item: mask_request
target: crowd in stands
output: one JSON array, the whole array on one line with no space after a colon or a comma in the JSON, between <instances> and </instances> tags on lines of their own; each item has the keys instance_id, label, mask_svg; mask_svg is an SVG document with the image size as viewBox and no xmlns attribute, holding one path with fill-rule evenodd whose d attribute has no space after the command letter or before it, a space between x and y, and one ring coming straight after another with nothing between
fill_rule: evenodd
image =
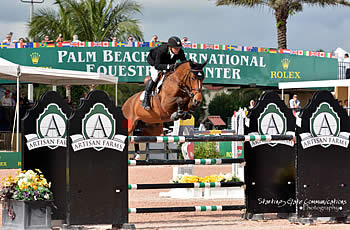
<instances>
[{"instance_id":1,"label":"crowd in stands","mask_svg":"<svg viewBox=\"0 0 350 230\"><path fill-rule=\"evenodd\" d=\"M50 36L46 34L41 42L42 43L50 43L57 42L55 43L62 42L81 42L76 34L74 35L73 36L72 40L64 40L64 38L62 34L58 34L60 35L55 39L57 40L50 39ZM1 42L3 43L7 43L5 44L10 45L13 43L24 43L25 41L26 40L22 37L17 40L13 40L12 37L13 37L13 33L11 32L6 35L6 39ZM131 35L127 38L126 44L127 42L126 46L132 46L132 45L134 41L134 37ZM151 41L149 42L163 42L159 40L157 35L153 35ZM191 43L186 36L182 40L183 44L190 43ZM117 40L117 37L113 37L112 39L111 37L111 41L115 42L119 42Z\"/></svg>"}]
</instances>

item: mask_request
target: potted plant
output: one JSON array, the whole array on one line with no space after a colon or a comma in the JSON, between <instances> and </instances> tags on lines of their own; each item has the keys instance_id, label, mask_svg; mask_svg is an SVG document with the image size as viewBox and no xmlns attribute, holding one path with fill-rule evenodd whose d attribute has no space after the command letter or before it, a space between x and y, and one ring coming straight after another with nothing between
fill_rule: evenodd
<instances>
[{"instance_id":1,"label":"potted plant","mask_svg":"<svg viewBox=\"0 0 350 230\"><path fill-rule=\"evenodd\" d=\"M41 229L39 230L51 229L51 207L53 204L53 193L50 191L51 183L48 183L41 171L38 169L33 170L23 171L18 173L16 177L8 176L2 179L2 187L0 191L0 195L2 202L2 230L35 229Z\"/></svg>"}]
</instances>

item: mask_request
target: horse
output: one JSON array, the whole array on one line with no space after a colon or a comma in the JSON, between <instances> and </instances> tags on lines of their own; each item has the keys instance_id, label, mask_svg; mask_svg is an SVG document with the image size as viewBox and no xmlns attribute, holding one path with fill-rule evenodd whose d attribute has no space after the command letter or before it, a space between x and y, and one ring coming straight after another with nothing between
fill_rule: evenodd
<instances>
[{"instance_id":1,"label":"horse","mask_svg":"<svg viewBox=\"0 0 350 230\"><path fill-rule=\"evenodd\" d=\"M139 92L130 97L123 105L122 108L123 115L128 119L128 135L130 135L141 121L142 121L143 130L138 134L157 136L161 135L163 130L163 122L174 121L180 119L189 119L194 110L202 101L202 88L204 77L203 69L207 62L207 61L202 64L193 62L190 60L176 64L174 71L166 73L163 77L164 78L158 94L154 94L150 99L151 109L149 112L142 107L140 97L143 92Z\"/></svg>"}]
</instances>

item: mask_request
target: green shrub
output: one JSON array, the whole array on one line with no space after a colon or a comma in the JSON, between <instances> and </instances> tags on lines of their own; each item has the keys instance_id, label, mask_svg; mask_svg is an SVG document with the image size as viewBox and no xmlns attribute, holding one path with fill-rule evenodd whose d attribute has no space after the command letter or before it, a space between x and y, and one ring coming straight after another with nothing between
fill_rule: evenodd
<instances>
[{"instance_id":1,"label":"green shrub","mask_svg":"<svg viewBox=\"0 0 350 230\"><path fill-rule=\"evenodd\" d=\"M220 158L220 153L217 151L216 146L216 142L202 142L198 143L195 143L194 156L195 159L215 159Z\"/></svg>"}]
</instances>

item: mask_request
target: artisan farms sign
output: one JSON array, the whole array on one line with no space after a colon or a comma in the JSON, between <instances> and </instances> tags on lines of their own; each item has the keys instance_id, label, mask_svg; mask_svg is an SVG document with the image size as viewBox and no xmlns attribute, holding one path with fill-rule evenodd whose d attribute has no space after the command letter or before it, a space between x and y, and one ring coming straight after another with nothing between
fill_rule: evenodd
<instances>
[{"instance_id":1,"label":"artisan farms sign","mask_svg":"<svg viewBox=\"0 0 350 230\"><path fill-rule=\"evenodd\" d=\"M202 63L208 60L208 63L205 68L205 84L249 85L253 83L259 86L277 86L279 82L322 80L332 80L337 79L337 60L328 58L312 57L284 54L274 54L259 52L247 52L224 50L215 50L185 49L186 57L196 62ZM146 60L150 47L86 47L82 48L70 47L59 47L61 48L39 49L30 48L22 49L0 49L0 57L20 65L32 66L102 73L119 77L119 82L143 82L144 77L150 75L150 67Z\"/></svg>"}]
</instances>

